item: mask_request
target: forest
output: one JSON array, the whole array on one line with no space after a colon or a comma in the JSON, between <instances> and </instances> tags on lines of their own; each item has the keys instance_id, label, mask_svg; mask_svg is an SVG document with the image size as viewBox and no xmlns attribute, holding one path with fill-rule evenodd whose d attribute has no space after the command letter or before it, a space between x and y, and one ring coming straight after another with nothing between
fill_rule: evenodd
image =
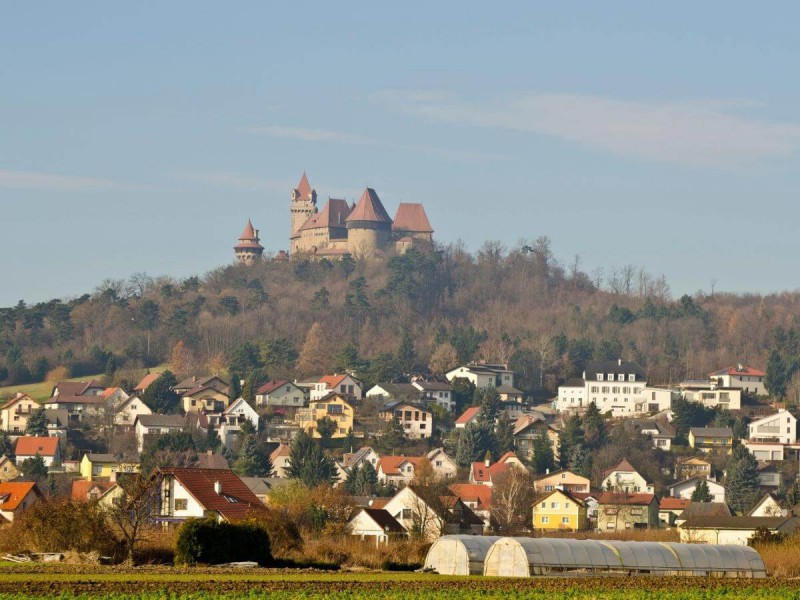
<instances>
[{"instance_id":1,"label":"forest","mask_svg":"<svg viewBox=\"0 0 800 600\"><path fill-rule=\"evenodd\" d=\"M369 260L313 261L300 256L287 260L265 260L252 266L229 265L183 279L136 274L125 280L105 280L93 291L82 296L0 309L0 384L9 385L103 373L116 380L168 361L177 375L234 372L246 376L256 371L261 379L306 377L350 369L366 382L401 381L412 374L438 373L471 359L507 363L520 374L518 387L535 398L550 398L565 379L580 376L588 360L621 358L642 364L652 384L674 384L738 362L767 370L773 394L796 400L800 390L794 376L800 364L800 338L797 334L800 291L768 295L719 293L672 296L667 281L633 265L588 274L582 270L579 256L567 263L553 255L548 237L509 246L489 241L472 254L460 244L438 245L430 251L416 250Z\"/></svg>"}]
</instances>

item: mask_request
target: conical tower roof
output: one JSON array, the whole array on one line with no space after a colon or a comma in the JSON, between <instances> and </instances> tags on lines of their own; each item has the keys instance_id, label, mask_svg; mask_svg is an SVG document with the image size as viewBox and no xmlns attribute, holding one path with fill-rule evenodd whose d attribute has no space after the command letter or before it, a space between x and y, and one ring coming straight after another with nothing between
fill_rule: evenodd
<instances>
[{"instance_id":1,"label":"conical tower roof","mask_svg":"<svg viewBox=\"0 0 800 600\"><path fill-rule=\"evenodd\" d=\"M255 231L252 224L249 218L247 224L243 232L239 237L239 240L244 241L257 241Z\"/></svg>"},{"instance_id":2,"label":"conical tower roof","mask_svg":"<svg viewBox=\"0 0 800 600\"><path fill-rule=\"evenodd\" d=\"M301 179L296 189L300 198L303 199L311 198L313 189L310 185L307 176L305 172L303 172Z\"/></svg>"},{"instance_id":3,"label":"conical tower roof","mask_svg":"<svg viewBox=\"0 0 800 600\"><path fill-rule=\"evenodd\" d=\"M357 222L356 221L366 222L387 223L391 225L392 221L374 189L367 187L363 193L355 207L347 218L347 223Z\"/></svg>"},{"instance_id":4,"label":"conical tower roof","mask_svg":"<svg viewBox=\"0 0 800 600\"><path fill-rule=\"evenodd\" d=\"M418 203L400 203L394 219L393 228L396 231L407 231L417 233L433 233L433 230L428 219L423 205Z\"/></svg>"}]
</instances>

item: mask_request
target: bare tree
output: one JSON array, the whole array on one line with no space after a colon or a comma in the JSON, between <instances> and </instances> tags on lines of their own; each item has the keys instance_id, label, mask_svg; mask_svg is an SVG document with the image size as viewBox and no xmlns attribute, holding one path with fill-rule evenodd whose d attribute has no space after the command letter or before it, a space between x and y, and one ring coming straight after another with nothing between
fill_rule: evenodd
<instances>
[{"instance_id":1,"label":"bare tree","mask_svg":"<svg viewBox=\"0 0 800 600\"><path fill-rule=\"evenodd\" d=\"M491 514L498 531L507 534L511 534L530 529L531 519L531 511L535 498L533 479L527 469L513 467L496 477L492 490Z\"/></svg>"},{"instance_id":2,"label":"bare tree","mask_svg":"<svg viewBox=\"0 0 800 600\"><path fill-rule=\"evenodd\" d=\"M122 492L106 509L106 516L110 525L122 538L125 544L126 552L126 563L132 565L134 561L134 555L138 544L149 536L151 521L158 513L158 479L137 473L125 478L118 483Z\"/></svg>"}]
</instances>

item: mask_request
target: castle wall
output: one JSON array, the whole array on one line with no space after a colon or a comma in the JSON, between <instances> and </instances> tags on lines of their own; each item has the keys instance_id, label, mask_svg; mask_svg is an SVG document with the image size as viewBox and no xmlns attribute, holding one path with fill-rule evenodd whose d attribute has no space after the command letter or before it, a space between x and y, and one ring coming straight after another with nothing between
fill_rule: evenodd
<instances>
[{"instance_id":1,"label":"castle wall","mask_svg":"<svg viewBox=\"0 0 800 600\"><path fill-rule=\"evenodd\" d=\"M384 226L368 223L362 224L360 222L358 226L348 228L348 242L347 246L349 251L353 256L364 257L374 253L376 250L385 248L389 242L390 234L389 228Z\"/></svg>"}]
</instances>

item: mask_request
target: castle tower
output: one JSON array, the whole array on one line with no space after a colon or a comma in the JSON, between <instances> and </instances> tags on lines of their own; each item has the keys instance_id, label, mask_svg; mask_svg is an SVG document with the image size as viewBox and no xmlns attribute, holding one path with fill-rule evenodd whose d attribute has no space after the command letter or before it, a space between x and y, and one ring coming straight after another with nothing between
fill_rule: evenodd
<instances>
[{"instance_id":1,"label":"castle tower","mask_svg":"<svg viewBox=\"0 0 800 600\"><path fill-rule=\"evenodd\" d=\"M291 225L290 240L294 240L298 235L299 229L311 216L317 212L316 202L317 198L316 191L310 186L305 171L297 187L292 190L290 207L291 219ZM294 247L294 241L291 246Z\"/></svg>"},{"instance_id":2,"label":"castle tower","mask_svg":"<svg viewBox=\"0 0 800 600\"><path fill-rule=\"evenodd\" d=\"M243 232L239 238L239 243L234 248L237 261L241 264L251 265L255 262L260 259L263 253L264 249L260 242L258 231L254 229L250 220L248 222Z\"/></svg>"},{"instance_id":3,"label":"castle tower","mask_svg":"<svg viewBox=\"0 0 800 600\"><path fill-rule=\"evenodd\" d=\"M348 232L348 250L352 255L365 257L374 254L376 250L385 248L390 240L392 221L381 202L376 192L371 188L366 188L355 207L345 220Z\"/></svg>"}]
</instances>

